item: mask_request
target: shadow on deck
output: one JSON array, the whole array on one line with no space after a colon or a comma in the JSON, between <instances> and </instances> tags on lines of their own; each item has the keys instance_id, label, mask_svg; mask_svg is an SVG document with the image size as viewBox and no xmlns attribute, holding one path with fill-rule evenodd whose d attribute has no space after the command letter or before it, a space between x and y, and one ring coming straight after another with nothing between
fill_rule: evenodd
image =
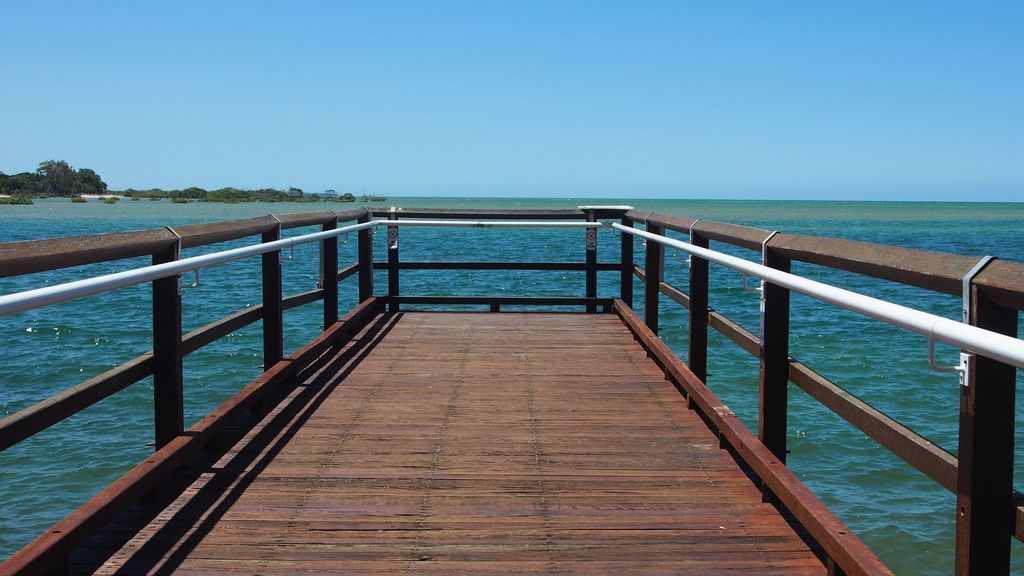
<instances>
[{"instance_id":1,"label":"shadow on deck","mask_svg":"<svg viewBox=\"0 0 1024 576\"><path fill-rule=\"evenodd\" d=\"M191 467L184 491L149 520L138 506L75 552L71 572L128 573L455 573L479 574L688 573L823 574L823 561L773 505L762 503L762 494L718 439L614 314L464 313L406 313L378 315L353 341L323 359L324 365L266 413L252 415L258 424L216 462Z\"/></svg>"}]
</instances>

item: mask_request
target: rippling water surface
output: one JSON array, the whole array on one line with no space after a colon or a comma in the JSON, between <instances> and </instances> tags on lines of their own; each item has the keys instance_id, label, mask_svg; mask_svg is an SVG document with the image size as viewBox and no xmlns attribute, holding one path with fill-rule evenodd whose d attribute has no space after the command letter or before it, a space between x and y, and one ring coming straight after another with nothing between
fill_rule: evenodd
<instances>
[{"instance_id":1,"label":"rippling water surface","mask_svg":"<svg viewBox=\"0 0 1024 576\"><path fill-rule=\"evenodd\" d=\"M790 467L900 574L943 574L952 572L955 498L791 385L789 425ZM570 208L580 204L631 204L641 210L732 222L788 232L839 237L925 249L1024 261L1024 204L893 203L410 198L393 201L400 206L459 208ZM0 454L0 557L7 557L152 452L152 382L146 379ZM791 354L878 408L955 454L957 439L958 391L955 377L928 369L926 340L808 299L793 295ZM149 286L138 286L0 319L0 416L9 415L137 356L151 347ZM50 199L31 206L0 206L0 242L178 225L296 211L351 207L337 204L172 204L166 201L74 204ZM403 260L583 260L584 244L580 230L403 229ZM261 371L261 334L259 322L189 355L185 361L186 425L190 425ZM454 272L403 271L403 294L583 295L583 274L572 272ZM200 287L183 291L185 332L260 301L259 260L254 258L204 270ZM713 331L710 336L709 385L756 431L758 362ZM959 320L959 298L797 263L794 272ZM742 290L739 274L712 266L711 306L756 332L758 323L758 296ZM0 295L147 264L147 259L133 259L0 280ZM316 246L298 247L295 259L284 261L285 294L312 289L318 279ZM285 312L286 350L293 350L320 332L321 312L317 303ZM687 314L663 296L662 337L685 358ZM618 238L602 230L600 261L618 261ZM685 288L688 269L668 255L667 280ZM600 275L599 296L618 295L617 272ZM342 283L341 310L355 305L355 277ZM248 240L185 251L186 256L254 242ZM354 238L340 247L342 263L356 259ZM1024 545L1014 542L1015 570L1024 574ZM1017 443L1017 478L1024 478L1024 443ZM957 351L939 348L943 361L954 363ZM720 249L751 259L756 254L715 245ZM384 258L383 238L377 237L378 259ZM314 231L300 228L286 235Z\"/></svg>"}]
</instances>

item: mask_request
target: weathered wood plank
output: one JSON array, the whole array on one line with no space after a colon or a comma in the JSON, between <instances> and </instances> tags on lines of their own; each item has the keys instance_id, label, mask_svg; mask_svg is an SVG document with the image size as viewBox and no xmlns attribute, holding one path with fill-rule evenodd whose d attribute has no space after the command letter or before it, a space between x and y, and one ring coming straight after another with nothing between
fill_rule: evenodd
<instances>
[{"instance_id":1,"label":"weathered wood plank","mask_svg":"<svg viewBox=\"0 0 1024 576\"><path fill-rule=\"evenodd\" d=\"M313 571L340 573L663 573L824 574L822 562L772 505L761 503L760 492L684 400L615 315L431 313L389 314L375 338L355 357L341 352L288 397L103 565L99 572L286 573ZM72 571L105 552L99 537L71 563Z\"/></svg>"}]
</instances>

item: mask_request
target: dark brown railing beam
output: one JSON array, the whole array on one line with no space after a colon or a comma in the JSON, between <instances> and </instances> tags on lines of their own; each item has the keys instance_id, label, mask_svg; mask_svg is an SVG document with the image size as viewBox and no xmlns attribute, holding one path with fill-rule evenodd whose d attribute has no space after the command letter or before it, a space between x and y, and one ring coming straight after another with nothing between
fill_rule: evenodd
<instances>
[{"instance_id":1,"label":"dark brown railing beam","mask_svg":"<svg viewBox=\"0 0 1024 576\"><path fill-rule=\"evenodd\" d=\"M989 263L974 280L974 285L983 290L987 297L996 305L1014 310L1024 310L1024 264L1016 262L997 259Z\"/></svg>"},{"instance_id":2,"label":"dark brown railing beam","mask_svg":"<svg viewBox=\"0 0 1024 576\"><path fill-rule=\"evenodd\" d=\"M289 229L310 226L323 226L331 223L337 220L341 221L352 220L356 219L362 212L360 209L349 211L336 213L330 210L322 211L299 213L287 213L276 215L279 220L283 229Z\"/></svg>"},{"instance_id":3,"label":"dark brown railing beam","mask_svg":"<svg viewBox=\"0 0 1024 576\"><path fill-rule=\"evenodd\" d=\"M961 295L962 277L979 261L977 257L938 253L850 240L779 233L772 241L772 250L781 257L856 273L955 295Z\"/></svg>"},{"instance_id":4,"label":"dark brown railing beam","mask_svg":"<svg viewBox=\"0 0 1024 576\"><path fill-rule=\"evenodd\" d=\"M636 210L625 213L624 218L630 222L640 223L645 225L650 222L664 230L668 230L688 234L690 228L696 220L690 218L675 216L671 216Z\"/></svg>"},{"instance_id":5,"label":"dark brown railing beam","mask_svg":"<svg viewBox=\"0 0 1024 576\"><path fill-rule=\"evenodd\" d=\"M91 235L5 243L0 244L0 277L11 277L76 266L135 257L149 256L166 251L177 243L177 237L166 228L149 230Z\"/></svg>"},{"instance_id":6,"label":"dark brown railing beam","mask_svg":"<svg viewBox=\"0 0 1024 576\"><path fill-rule=\"evenodd\" d=\"M962 295L961 279L979 259L975 256L966 256L827 237L798 235L779 233L772 241L773 250L780 256L791 260L810 263L955 295ZM996 304L1024 311L1024 263L997 260L975 279L975 284L983 289ZM698 226L703 236L708 239L759 251L760 243L767 231L751 227L701 220ZM689 218L647 213L633 210L625 215L632 221L650 221L666 229L687 234L695 221Z\"/></svg>"},{"instance_id":7,"label":"dark brown railing beam","mask_svg":"<svg viewBox=\"0 0 1024 576\"><path fill-rule=\"evenodd\" d=\"M339 282L340 282L352 276L356 275L359 271L359 263L352 263L345 267L338 270L337 273L337 278Z\"/></svg>"},{"instance_id":8,"label":"dark brown railing beam","mask_svg":"<svg viewBox=\"0 0 1024 576\"><path fill-rule=\"evenodd\" d=\"M5 243L0 244L0 277L16 276L69 267L142 256L151 256L166 250L179 239L166 228L153 229ZM180 226L174 230L180 236L182 249L208 245L267 233L280 224L272 215L253 218ZM282 229L321 224L336 217L344 223L362 218L369 219L369 211L363 208L345 211L279 215Z\"/></svg>"},{"instance_id":9,"label":"dark brown railing beam","mask_svg":"<svg viewBox=\"0 0 1024 576\"><path fill-rule=\"evenodd\" d=\"M182 248L190 248L231 241L254 236L259 236L271 231L279 225L279 221L271 215L245 219L188 225L174 229L182 236Z\"/></svg>"},{"instance_id":10,"label":"dark brown railing beam","mask_svg":"<svg viewBox=\"0 0 1024 576\"><path fill-rule=\"evenodd\" d=\"M634 221L651 223L663 229L689 235L692 227L699 222L699 229L705 238L760 252L761 248L761 242L769 231L756 228L706 220L700 220L684 217L670 216L633 210L625 215Z\"/></svg>"},{"instance_id":11,"label":"dark brown railing beam","mask_svg":"<svg viewBox=\"0 0 1024 576\"><path fill-rule=\"evenodd\" d=\"M789 369L789 379L810 396L837 415L876 441L885 448L951 492L956 492L957 472L957 458L934 443L853 395L805 365L792 359Z\"/></svg>"},{"instance_id":12,"label":"dark brown railing beam","mask_svg":"<svg viewBox=\"0 0 1024 576\"><path fill-rule=\"evenodd\" d=\"M233 313L201 327L183 336L182 355L188 355L205 346L252 323L262 319L263 308L260 304Z\"/></svg>"},{"instance_id":13,"label":"dark brown railing beam","mask_svg":"<svg viewBox=\"0 0 1024 576\"><path fill-rule=\"evenodd\" d=\"M154 363L152 353L147 353L72 387L7 417L0 421L0 452L73 415L152 374Z\"/></svg>"},{"instance_id":14,"label":"dark brown railing beam","mask_svg":"<svg viewBox=\"0 0 1024 576\"><path fill-rule=\"evenodd\" d=\"M962 276L977 261L976 257L962 256L823 237L780 234L773 241L773 247L780 256L958 295ZM0 244L0 277L14 276L74 266L141 256L150 256L163 250L175 242L175 236L163 228L148 230L18 242ZM279 223L274 217L263 217L183 226L175 229L181 236L183 249L264 234ZM974 281L999 305L1019 310L1024 309L1024 263L995 261ZM405 217L465 219L585 219L585 214L579 210L428 210L403 210ZM757 250L757 241L766 231L748 227L701 220L702 231L707 238ZM337 216L340 221L368 220L371 212L364 207L335 212L330 211L278 215L283 228L319 225ZM650 220L668 230L687 233L694 219L640 212L633 210L621 217L630 221ZM386 211L375 208L373 214L385 217ZM599 213L598 218L611 217Z\"/></svg>"}]
</instances>

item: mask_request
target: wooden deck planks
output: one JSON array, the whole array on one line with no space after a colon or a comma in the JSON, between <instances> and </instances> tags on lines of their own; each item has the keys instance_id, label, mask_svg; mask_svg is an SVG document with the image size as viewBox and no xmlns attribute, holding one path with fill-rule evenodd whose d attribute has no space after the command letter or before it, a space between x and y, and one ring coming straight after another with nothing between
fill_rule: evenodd
<instances>
[{"instance_id":1,"label":"wooden deck planks","mask_svg":"<svg viewBox=\"0 0 1024 576\"><path fill-rule=\"evenodd\" d=\"M761 495L718 442L614 315L409 313L380 317L376 333L365 332L353 346L364 346L356 359L331 365L295 391L170 506L102 566L102 574L172 572L277 574L306 572L404 574L573 574L616 573L823 574L826 569L772 506L761 503Z\"/></svg>"}]
</instances>

